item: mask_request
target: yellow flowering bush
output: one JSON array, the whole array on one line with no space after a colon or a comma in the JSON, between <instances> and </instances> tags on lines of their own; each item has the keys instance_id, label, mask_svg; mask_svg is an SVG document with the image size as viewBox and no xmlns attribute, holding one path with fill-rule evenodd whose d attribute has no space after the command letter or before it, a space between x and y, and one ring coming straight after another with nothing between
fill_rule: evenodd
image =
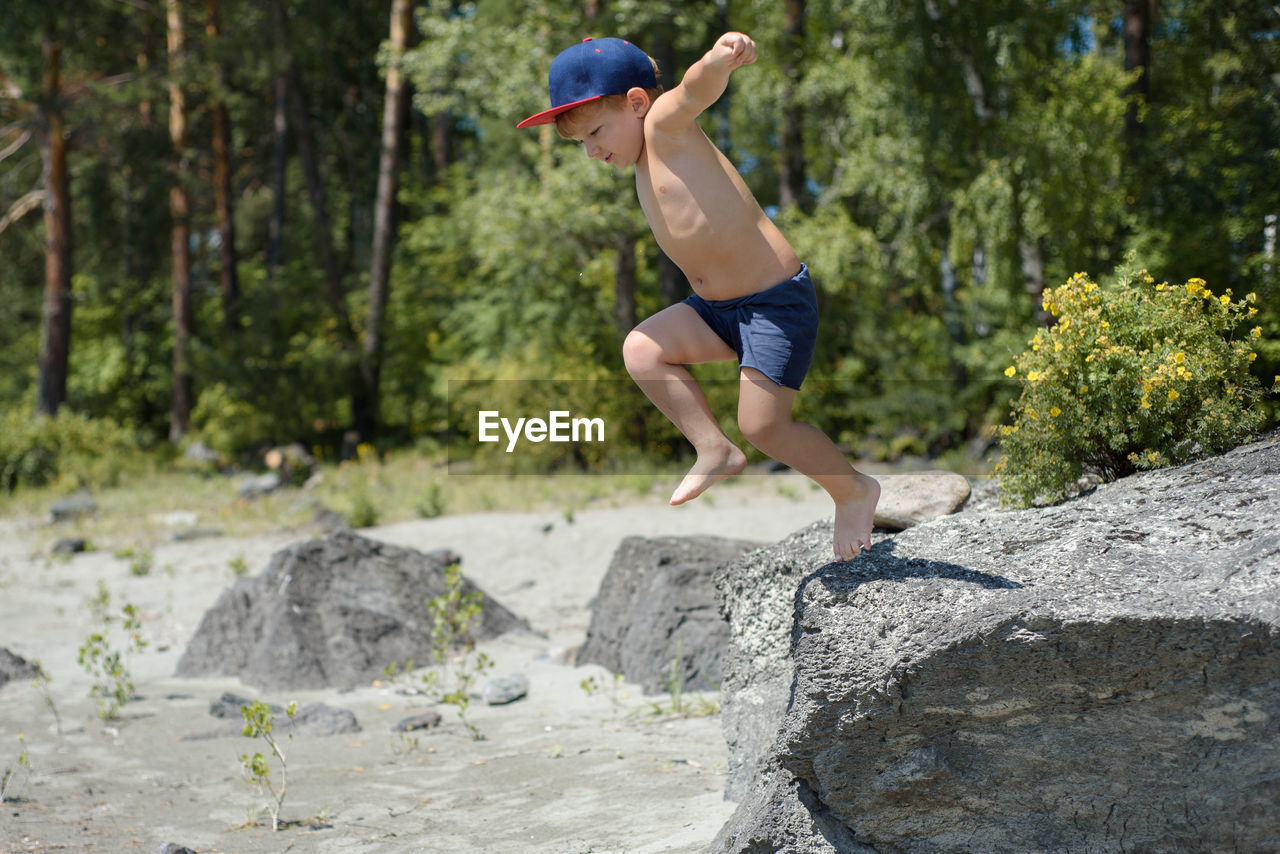
<instances>
[{"instance_id":1,"label":"yellow flowering bush","mask_svg":"<svg viewBox=\"0 0 1280 854\"><path fill-rule=\"evenodd\" d=\"M1109 481L1140 470L1182 463L1198 455L1221 452L1242 442L1261 424L1262 412L1253 405L1260 395L1259 383L1248 374L1260 328L1238 332L1256 313L1256 295L1213 294L1203 279L1193 278L1179 287L1156 281L1144 271L1121 271L1114 285L1100 286L1083 273L1076 273L1061 286L1044 292L1043 305L1057 321L1049 328L1040 329L1005 373L1022 385L1012 411L1013 423L1001 428L1003 457L997 467L1004 501L1021 506L1063 500L1069 486L1088 470Z\"/></svg>"}]
</instances>

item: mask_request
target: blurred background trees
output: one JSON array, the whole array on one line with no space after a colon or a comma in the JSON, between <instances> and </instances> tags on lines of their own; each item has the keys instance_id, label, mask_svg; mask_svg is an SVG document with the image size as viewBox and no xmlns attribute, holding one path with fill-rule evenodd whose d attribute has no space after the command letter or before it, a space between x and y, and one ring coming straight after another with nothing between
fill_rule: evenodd
<instances>
[{"instance_id":1,"label":"blurred background trees","mask_svg":"<svg viewBox=\"0 0 1280 854\"><path fill-rule=\"evenodd\" d=\"M760 45L760 61L735 75L726 97L703 117L708 135L728 153L816 275L825 322L802 413L858 453L882 457L980 446L1007 411L1011 390L1001 371L1047 318L1039 295L1078 271L1105 276L1127 256L1170 281L1202 276L1215 291L1256 292L1263 334L1253 372L1267 383L1280 369L1277 219L1280 214L1280 6L1241 0L963 0L690 0L476 0L80 0L73 16L47 0L10 0L0 32L0 409L110 419L153 445L199 437L226 454L293 439L338 455L346 438L400 445L438 438L448 425L448 380L625 380L618 343L630 324L687 294L687 284L654 244L635 202L632 178L595 165L551 129L516 131L515 122L546 104L545 71L556 52L586 35L627 37L659 59L667 87L727 28L750 32ZM637 412L624 394L599 396L593 415L630 420L635 443L665 454L681 447L656 413ZM730 416L732 383L712 386L713 400ZM732 379L732 368L707 367L703 378Z\"/></svg>"}]
</instances>

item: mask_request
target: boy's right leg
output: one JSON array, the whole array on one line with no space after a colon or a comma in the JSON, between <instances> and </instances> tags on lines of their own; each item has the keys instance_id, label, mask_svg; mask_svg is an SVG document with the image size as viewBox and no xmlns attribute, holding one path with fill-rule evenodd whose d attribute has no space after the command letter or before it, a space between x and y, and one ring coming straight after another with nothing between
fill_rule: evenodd
<instances>
[{"instance_id":1,"label":"boy's right leg","mask_svg":"<svg viewBox=\"0 0 1280 854\"><path fill-rule=\"evenodd\" d=\"M628 334L623 346L623 356L628 372L646 395L673 423L697 450L697 461L672 495L669 503L677 505L694 498L712 484L741 471L746 465L746 455L724 434L709 407L704 394L684 365L736 359L736 354L688 304L677 303L646 319Z\"/></svg>"}]
</instances>

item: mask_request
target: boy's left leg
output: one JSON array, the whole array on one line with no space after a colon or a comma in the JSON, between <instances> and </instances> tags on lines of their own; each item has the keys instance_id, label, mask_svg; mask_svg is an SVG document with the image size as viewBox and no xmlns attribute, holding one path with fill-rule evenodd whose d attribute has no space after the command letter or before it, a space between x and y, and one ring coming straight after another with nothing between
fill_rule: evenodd
<instances>
[{"instance_id":1,"label":"boy's left leg","mask_svg":"<svg viewBox=\"0 0 1280 854\"><path fill-rule=\"evenodd\" d=\"M833 552L838 559L851 559L870 546L875 509L881 489L875 479L857 472L827 435L813 426L792 420L791 412L797 391L777 384L754 368L741 368L738 425L746 439L762 452L811 478L826 490L835 504L835 534Z\"/></svg>"}]
</instances>

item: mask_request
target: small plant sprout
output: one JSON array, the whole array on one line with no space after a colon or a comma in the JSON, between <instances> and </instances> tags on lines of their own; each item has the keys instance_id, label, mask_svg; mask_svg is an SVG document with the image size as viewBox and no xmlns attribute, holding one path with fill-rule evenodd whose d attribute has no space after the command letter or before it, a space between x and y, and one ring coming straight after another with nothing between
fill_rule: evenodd
<instances>
[{"instance_id":1,"label":"small plant sprout","mask_svg":"<svg viewBox=\"0 0 1280 854\"><path fill-rule=\"evenodd\" d=\"M142 625L139 610L134 604L127 603L121 608L122 626L126 634L124 651L114 647L110 638L110 626L117 619L110 614L110 595L105 585L100 582L98 594L87 603L91 612L103 624L101 630L91 633L79 648L78 663L94 680L88 695L97 699L99 717L108 720L117 718L120 708L135 696L135 688L129 666L131 656L145 648L149 644L141 635Z\"/></svg>"},{"instance_id":2,"label":"small plant sprout","mask_svg":"<svg viewBox=\"0 0 1280 854\"><path fill-rule=\"evenodd\" d=\"M279 766L279 783L278 788L272 779L271 758L259 752L241 754L239 760L246 773L245 781L265 799L263 806L271 814L273 832L278 831L280 824L279 817L285 799L287 787L287 767L286 756L274 734L274 716L269 705L260 701L254 701L241 707L241 712L246 722L242 732L244 737L261 739L267 745L270 756L274 756ZM291 703L285 711L292 725L297 711L296 703ZM251 822L255 820L260 808L250 809ZM290 733L288 740L293 739Z\"/></svg>"},{"instance_id":3,"label":"small plant sprout","mask_svg":"<svg viewBox=\"0 0 1280 854\"><path fill-rule=\"evenodd\" d=\"M7 764L0 775L0 803L17 798L14 792L20 788L16 782L21 775L23 786L31 774L31 764L24 734L20 731L16 737L19 744L19 751L12 767Z\"/></svg>"},{"instance_id":4,"label":"small plant sprout","mask_svg":"<svg viewBox=\"0 0 1280 854\"><path fill-rule=\"evenodd\" d=\"M485 653L476 653L476 643L470 631L481 615L483 596L477 589L464 594L464 580L459 563L452 563L445 570L446 591L427 603L432 620L432 653L437 669L430 670L423 678L427 693L438 696L439 701L456 706L459 717L475 740L483 740L483 734L465 717L470 704L469 687L494 664Z\"/></svg>"},{"instance_id":5,"label":"small plant sprout","mask_svg":"<svg viewBox=\"0 0 1280 854\"><path fill-rule=\"evenodd\" d=\"M228 562L228 566L234 577L239 578L245 576L249 570L248 562L243 554L238 554Z\"/></svg>"},{"instance_id":6,"label":"small plant sprout","mask_svg":"<svg viewBox=\"0 0 1280 854\"><path fill-rule=\"evenodd\" d=\"M54 717L56 732L60 738L63 734L61 720L49 686L52 680L38 659L32 661L37 673L32 680L32 684L41 694L45 705Z\"/></svg>"}]
</instances>

